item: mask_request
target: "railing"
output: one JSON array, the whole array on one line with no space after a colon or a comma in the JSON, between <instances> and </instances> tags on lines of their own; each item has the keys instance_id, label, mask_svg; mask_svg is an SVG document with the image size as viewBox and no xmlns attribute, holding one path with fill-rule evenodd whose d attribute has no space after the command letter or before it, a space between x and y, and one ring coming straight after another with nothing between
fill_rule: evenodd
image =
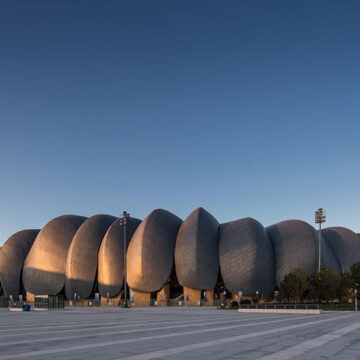
<instances>
[{"instance_id":1,"label":"railing","mask_svg":"<svg viewBox=\"0 0 360 360\"><path fill-rule=\"evenodd\" d=\"M231 299L227 299L221 300L217 299L215 300L214 301L214 306L216 306L218 308L224 308L229 309L234 301Z\"/></svg>"},{"instance_id":2,"label":"railing","mask_svg":"<svg viewBox=\"0 0 360 360\"><path fill-rule=\"evenodd\" d=\"M3 308L7 308L9 305L9 300L5 298L0 298L0 307Z\"/></svg>"},{"instance_id":3,"label":"railing","mask_svg":"<svg viewBox=\"0 0 360 360\"><path fill-rule=\"evenodd\" d=\"M108 303L106 300L100 301L95 302L95 299L88 299L84 300L75 300L77 301L69 300L65 300L64 303L65 308L74 307L100 307L104 308L113 307L124 307L125 303L125 299L117 299L115 302L112 298ZM133 303L128 298L127 303L127 307L150 307L173 306L171 307L178 306L185 306L184 299L164 299L156 300L158 299L145 300L135 299ZM201 305L204 305L203 301Z\"/></svg>"},{"instance_id":4,"label":"railing","mask_svg":"<svg viewBox=\"0 0 360 360\"><path fill-rule=\"evenodd\" d=\"M41 295L35 297L35 303L34 308L37 309L63 309L64 307L64 296L62 295Z\"/></svg>"}]
</instances>

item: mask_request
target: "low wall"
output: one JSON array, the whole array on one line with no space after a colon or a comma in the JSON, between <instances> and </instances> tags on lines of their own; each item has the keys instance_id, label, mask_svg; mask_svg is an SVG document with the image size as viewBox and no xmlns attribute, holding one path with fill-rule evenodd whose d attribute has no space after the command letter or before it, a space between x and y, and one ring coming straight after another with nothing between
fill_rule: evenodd
<instances>
[{"instance_id":1,"label":"low wall","mask_svg":"<svg viewBox=\"0 0 360 360\"><path fill-rule=\"evenodd\" d=\"M238 309L238 312L255 313L270 313L289 314L320 314L322 310L318 309L246 309L240 308L242 309Z\"/></svg>"}]
</instances>

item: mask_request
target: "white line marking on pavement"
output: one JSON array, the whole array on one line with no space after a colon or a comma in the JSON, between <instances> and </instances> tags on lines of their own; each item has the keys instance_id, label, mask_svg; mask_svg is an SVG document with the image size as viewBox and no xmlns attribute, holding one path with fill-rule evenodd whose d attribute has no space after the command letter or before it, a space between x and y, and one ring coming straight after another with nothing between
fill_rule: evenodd
<instances>
[{"instance_id":1,"label":"white line marking on pavement","mask_svg":"<svg viewBox=\"0 0 360 360\"><path fill-rule=\"evenodd\" d=\"M288 348L280 351L260 358L259 360L286 360L295 358L295 357L303 354L314 348L319 347L326 344L331 341L335 340L340 337L360 328L360 323L356 323L349 326L343 328L323 335L311 340L306 341Z\"/></svg>"},{"instance_id":2,"label":"white line marking on pavement","mask_svg":"<svg viewBox=\"0 0 360 360\"><path fill-rule=\"evenodd\" d=\"M31 356L47 355L51 354L69 352L74 351L87 350L94 348L104 347L123 344L130 343L136 343L140 341L144 341L157 339L174 337L185 336L202 333L211 332L230 329L231 328L236 328L245 327L275 323L292 320L296 320L300 319L309 318L309 316L307 315L301 317L297 316L295 317L269 321L239 325L232 326L228 326L192 331L167 334L133 338L121 340L117 340L97 343L78 345L57 348L53 348L41 350L25 351L27 352L4 355L0 355L0 360L7 360L12 359L27 358ZM334 318L311 322L314 323L335 320ZM307 323L302 326L305 326L312 323ZM253 334L259 334L257 332Z\"/></svg>"},{"instance_id":3,"label":"white line marking on pavement","mask_svg":"<svg viewBox=\"0 0 360 360\"><path fill-rule=\"evenodd\" d=\"M272 333L282 332L324 322L337 320L341 318L345 318L353 315L347 315L345 316L339 317L308 322L296 325L285 326L285 327L262 331L258 331L251 333L241 335L237 336L219 339L188 345L157 351L141 354L126 357L118 360L145 360L163 357L167 358L171 355L182 353L187 351L191 351L224 344L238 341L254 337L258 337L263 335L274 334Z\"/></svg>"},{"instance_id":4,"label":"white line marking on pavement","mask_svg":"<svg viewBox=\"0 0 360 360\"><path fill-rule=\"evenodd\" d=\"M146 328L139 327L139 324L133 326L129 325L125 326L120 325L116 326L107 327L103 333L99 333L99 328L87 329L81 329L81 333L86 330L96 331L96 334L83 334L68 336L48 338L34 339L29 338L25 340L9 341L0 342L0 346L18 345L22 344L47 342L51 341L72 340L83 338L90 338L96 336L96 338L103 336L129 334L148 331L163 330L197 327L213 325L224 325L224 320L222 317L222 321L200 322L193 323L183 321L175 325L165 326ZM226 323L227 324L238 322L242 322L248 319L240 318L236 320L227 320ZM252 320L262 319L266 318L270 320L277 317L270 317L266 315L261 317L258 317ZM124 327L127 329L120 331L112 331L112 329ZM38 332L33 330L32 334L36 335L41 334L47 332ZM66 331L79 331L79 329L72 330L61 330L61 332ZM130 330L129 331L129 327L138 327L138 329ZM235 325L232 327L241 327L245 325ZM256 325L257 323L253 321L252 326ZM172 324L176 324L178 322L172 322ZM3 339L7 335L0 337ZM57 331L49 333L52 334ZM249 326L248 322L246 326ZM13 334L10 336L14 336Z\"/></svg>"}]
</instances>

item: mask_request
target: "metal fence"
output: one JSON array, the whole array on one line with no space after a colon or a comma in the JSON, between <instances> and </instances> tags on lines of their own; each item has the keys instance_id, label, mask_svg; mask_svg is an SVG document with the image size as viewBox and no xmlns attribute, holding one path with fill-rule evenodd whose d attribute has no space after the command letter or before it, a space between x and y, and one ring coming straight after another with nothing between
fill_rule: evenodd
<instances>
[{"instance_id":1,"label":"metal fence","mask_svg":"<svg viewBox=\"0 0 360 360\"><path fill-rule=\"evenodd\" d=\"M9 300L5 298L0 298L0 308L7 308L9 305Z\"/></svg>"},{"instance_id":2,"label":"metal fence","mask_svg":"<svg viewBox=\"0 0 360 360\"><path fill-rule=\"evenodd\" d=\"M75 300L64 300L64 308L81 307L100 307L104 308L111 307L125 307L125 299L109 299L108 302L105 298L101 301L95 301L95 299L80 300L73 301ZM180 307L185 306L184 300L180 299L163 299L159 300L155 299L145 300L135 300L132 302L128 298L127 303L127 307L162 307L160 306ZM201 306L206 305L204 301L201 301Z\"/></svg>"}]
</instances>

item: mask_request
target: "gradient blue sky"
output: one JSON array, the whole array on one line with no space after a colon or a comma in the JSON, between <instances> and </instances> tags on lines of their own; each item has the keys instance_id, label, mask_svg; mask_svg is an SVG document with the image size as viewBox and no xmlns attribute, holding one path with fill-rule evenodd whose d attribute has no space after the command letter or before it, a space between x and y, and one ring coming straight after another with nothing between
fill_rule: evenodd
<instances>
[{"instance_id":1,"label":"gradient blue sky","mask_svg":"<svg viewBox=\"0 0 360 360\"><path fill-rule=\"evenodd\" d=\"M67 213L89 216L98 213L120 214L123 209L142 219L154 208L166 208L184 219L195 207L203 206L222 222L249 216L256 218L266 226L285 219L296 218L313 223L314 210L321 206L327 210L328 226L343 225L360 233L360 146L360 1L253 1L147 1L0 1L0 244L16 231L26 228L40 228L54 217Z\"/></svg>"}]
</instances>

